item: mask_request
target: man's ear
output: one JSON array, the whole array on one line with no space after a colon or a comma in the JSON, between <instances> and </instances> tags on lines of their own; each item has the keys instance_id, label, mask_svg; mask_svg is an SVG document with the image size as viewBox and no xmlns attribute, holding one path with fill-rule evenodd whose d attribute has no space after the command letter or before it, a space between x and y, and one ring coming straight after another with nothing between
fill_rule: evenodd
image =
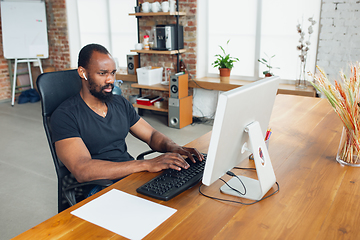
<instances>
[{"instance_id":1,"label":"man's ear","mask_svg":"<svg viewBox=\"0 0 360 240\"><path fill-rule=\"evenodd\" d=\"M80 77L81 78L87 80L87 74L85 68L84 68L80 66L77 70Z\"/></svg>"}]
</instances>

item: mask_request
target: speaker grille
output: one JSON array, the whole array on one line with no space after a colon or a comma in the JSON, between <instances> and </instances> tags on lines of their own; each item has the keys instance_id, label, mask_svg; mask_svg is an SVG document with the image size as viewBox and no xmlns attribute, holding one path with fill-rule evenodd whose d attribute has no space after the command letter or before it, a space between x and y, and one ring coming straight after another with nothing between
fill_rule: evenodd
<instances>
[{"instance_id":1,"label":"speaker grille","mask_svg":"<svg viewBox=\"0 0 360 240\"><path fill-rule=\"evenodd\" d=\"M172 85L171 88L171 92L173 93L177 93L178 91L178 87L176 85Z\"/></svg>"},{"instance_id":2,"label":"speaker grille","mask_svg":"<svg viewBox=\"0 0 360 240\"><path fill-rule=\"evenodd\" d=\"M134 68L134 64L130 62L128 65L129 70L133 70Z\"/></svg>"}]
</instances>

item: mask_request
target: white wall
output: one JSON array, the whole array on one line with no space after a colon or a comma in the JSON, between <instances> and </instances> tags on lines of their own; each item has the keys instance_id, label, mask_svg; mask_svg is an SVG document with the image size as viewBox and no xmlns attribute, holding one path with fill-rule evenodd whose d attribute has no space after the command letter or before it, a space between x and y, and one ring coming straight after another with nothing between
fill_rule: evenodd
<instances>
[{"instance_id":1,"label":"white wall","mask_svg":"<svg viewBox=\"0 0 360 240\"><path fill-rule=\"evenodd\" d=\"M351 62L360 61L360 0L344 0L340 1L326 0L322 0L322 7L320 24L321 24L318 48L317 65L323 69L327 74L330 81L339 80L339 72L342 68L346 74L349 70L349 63Z\"/></svg>"},{"instance_id":2,"label":"white wall","mask_svg":"<svg viewBox=\"0 0 360 240\"><path fill-rule=\"evenodd\" d=\"M206 38L207 24L207 6L206 0L197 0L197 25L202 27L197 27L197 56L196 77L201 78L206 76L207 68L207 61L208 55L206 51L207 46L204 44L206 41L205 36ZM193 116L202 117L212 118L215 114L217 101L218 97L218 91L200 89L196 88L193 91Z\"/></svg>"},{"instance_id":3,"label":"white wall","mask_svg":"<svg viewBox=\"0 0 360 240\"><path fill-rule=\"evenodd\" d=\"M130 49L134 49L134 44L137 43L137 35L136 18L128 15L130 12L134 12L134 7L137 1L131 0L91 0L66 0L66 5L68 25L71 67L76 69L77 65L77 59L80 49L88 43L99 43L106 47L107 49L117 61L120 67L127 67L126 55L130 53Z\"/></svg>"},{"instance_id":4,"label":"white wall","mask_svg":"<svg viewBox=\"0 0 360 240\"><path fill-rule=\"evenodd\" d=\"M81 48L81 44L79 32L80 32L79 27L78 14L77 1L71 0L66 0L66 5L67 17L68 25L67 23L68 29L69 46L70 50L70 67L73 68L77 68L77 61L79 49Z\"/></svg>"}]
</instances>

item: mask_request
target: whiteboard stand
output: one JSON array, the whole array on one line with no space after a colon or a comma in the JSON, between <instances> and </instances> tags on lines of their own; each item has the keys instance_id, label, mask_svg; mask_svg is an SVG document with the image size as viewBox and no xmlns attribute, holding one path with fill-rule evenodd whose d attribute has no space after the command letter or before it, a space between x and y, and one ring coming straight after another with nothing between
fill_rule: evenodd
<instances>
[{"instance_id":1,"label":"whiteboard stand","mask_svg":"<svg viewBox=\"0 0 360 240\"><path fill-rule=\"evenodd\" d=\"M40 72L43 73L43 71L41 63L40 58L28 59L21 59L15 58L14 69L13 83L12 90L12 106L14 106L15 100L16 83L17 71L17 64L20 63L24 63L26 62L28 66L29 74L31 89L33 89L33 83L31 69L30 62L38 62L39 68L40 68Z\"/></svg>"}]
</instances>

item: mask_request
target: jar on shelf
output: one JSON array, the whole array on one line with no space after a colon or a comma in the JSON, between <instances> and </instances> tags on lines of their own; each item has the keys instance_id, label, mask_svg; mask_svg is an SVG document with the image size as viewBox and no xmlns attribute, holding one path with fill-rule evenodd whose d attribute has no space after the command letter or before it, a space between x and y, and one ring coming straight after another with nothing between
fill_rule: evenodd
<instances>
[{"instance_id":1,"label":"jar on shelf","mask_svg":"<svg viewBox=\"0 0 360 240\"><path fill-rule=\"evenodd\" d=\"M143 46L144 44L144 50L149 50L150 49L149 42L149 35L144 35Z\"/></svg>"}]
</instances>

